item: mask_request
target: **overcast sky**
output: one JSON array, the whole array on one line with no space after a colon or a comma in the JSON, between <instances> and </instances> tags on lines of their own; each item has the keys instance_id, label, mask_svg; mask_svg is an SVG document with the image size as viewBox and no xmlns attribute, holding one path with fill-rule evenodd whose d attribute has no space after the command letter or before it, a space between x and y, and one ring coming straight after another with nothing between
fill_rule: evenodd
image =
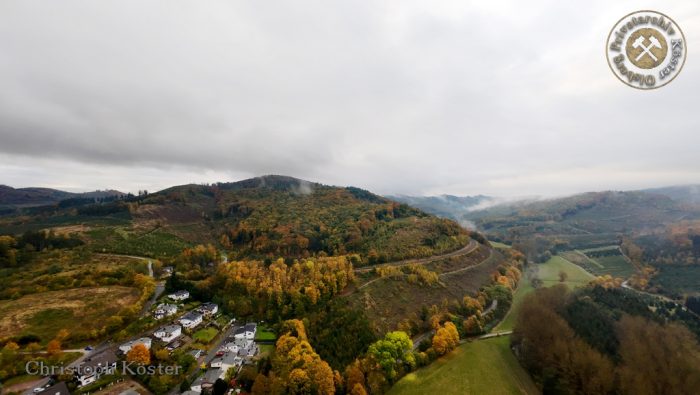
<instances>
[{"instance_id":1,"label":"overcast sky","mask_svg":"<svg viewBox=\"0 0 700 395\"><path fill-rule=\"evenodd\" d=\"M493 1L237 1L53 1L3 0L0 4L0 183L17 187L44 186L76 191L113 188L125 191L156 190L178 184L237 180L263 174L283 174L334 185L355 185L380 193L426 194L559 195L590 190L627 189L700 182L700 99L700 72L695 51L700 42L700 1L577 1ZM660 90L641 91L627 87L615 78L606 64L604 49L607 33L620 17L637 9L653 9L668 14L680 25L689 44L689 58L679 78Z\"/></svg>"}]
</instances>

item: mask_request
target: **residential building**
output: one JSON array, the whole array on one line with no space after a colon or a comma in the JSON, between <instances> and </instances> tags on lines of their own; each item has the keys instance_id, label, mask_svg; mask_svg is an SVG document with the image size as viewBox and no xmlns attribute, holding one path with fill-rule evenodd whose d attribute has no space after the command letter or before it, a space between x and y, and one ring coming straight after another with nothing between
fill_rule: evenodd
<instances>
[{"instance_id":1,"label":"residential building","mask_svg":"<svg viewBox=\"0 0 700 395\"><path fill-rule=\"evenodd\" d=\"M179 321L182 326L186 328L193 328L201 324L203 320L203 316L199 313L195 311L191 311L182 316Z\"/></svg>"},{"instance_id":2,"label":"residential building","mask_svg":"<svg viewBox=\"0 0 700 395\"><path fill-rule=\"evenodd\" d=\"M94 382L105 374L112 374L116 372L117 362L117 356L111 350L107 350L94 356L90 356L78 365L74 371L74 374L79 387L85 386Z\"/></svg>"},{"instance_id":3,"label":"residential building","mask_svg":"<svg viewBox=\"0 0 700 395\"><path fill-rule=\"evenodd\" d=\"M182 301L188 299L190 296L189 292L185 290L180 290L176 292L168 295L169 298L176 301Z\"/></svg>"},{"instance_id":4,"label":"residential building","mask_svg":"<svg viewBox=\"0 0 700 395\"><path fill-rule=\"evenodd\" d=\"M205 316L211 316L215 315L218 311L218 305L217 305L213 303L204 303L199 307L198 311L204 315Z\"/></svg>"},{"instance_id":5,"label":"residential building","mask_svg":"<svg viewBox=\"0 0 700 395\"><path fill-rule=\"evenodd\" d=\"M210 363L210 368L218 368L226 372L231 368L234 367L238 368L242 365L243 361L236 353L228 352L223 355L219 357L214 358Z\"/></svg>"},{"instance_id":6,"label":"residential building","mask_svg":"<svg viewBox=\"0 0 700 395\"><path fill-rule=\"evenodd\" d=\"M157 319L161 319L168 316L171 316L177 313L177 306L173 304L162 303L157 306L154 312L154 317Z\"/></svg>"},{"instance_id":7,"label":"residential building","mask_svg":"<svg viewBox=\"0 0 700 395\"><path fill-rule=\"evenodd\" d=\"M168 343L181 336L182 332L182 327L179 325L167 325L158 329L154 332L154 336L164 342Z\"/></svg>"},{"instance_id":8,"label":"residential building","mask_svg":"<svg viewBox=\"0 0 700 395\"><path fill-rule=\"evenodd\" d=\"M245 338L249 340L255 340L255 335L258 331L258 324L257 324L253 322L248 322L250 323L245 324Z\"/></svg>"}]
</instances>

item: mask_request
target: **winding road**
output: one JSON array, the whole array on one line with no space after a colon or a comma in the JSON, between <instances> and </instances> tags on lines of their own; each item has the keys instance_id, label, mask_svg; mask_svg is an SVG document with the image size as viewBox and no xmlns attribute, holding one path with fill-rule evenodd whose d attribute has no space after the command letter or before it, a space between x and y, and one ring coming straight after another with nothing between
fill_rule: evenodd
<instances>
[{"instance_id":1,"label":"winding road","mask_svg":"<svg viewBox=\"0 0 700 395\"><path fill-rule=\"evenodd\" d=\"M413 264L417 264L421 265L445 259L469 254L478 248L479 244L474 240L470 240L470 242L464 247L458 250L439 255L436 255L424 258L414 258L397 261L366 266L353 269L357 273L368 272L378 267L389 266L399 267Z\"/></svg>"}]
</instances>

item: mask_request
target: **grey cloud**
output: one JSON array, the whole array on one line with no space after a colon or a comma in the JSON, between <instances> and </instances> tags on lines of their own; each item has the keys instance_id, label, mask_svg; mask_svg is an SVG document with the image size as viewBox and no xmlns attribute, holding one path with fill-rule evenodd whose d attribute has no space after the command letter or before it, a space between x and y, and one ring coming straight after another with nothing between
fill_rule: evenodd
<instances>
[{"instance_id":1,"label":"grey cloud","mask_svg":"<svg viewBox=\"0 0 700 395\"><path fill-rule=\"evenodd\" d=\"M181 182L211 182L213 177L243 177L265 174L284 174L337 185L355 184L381 193L434 193L510 195L550 195L593 189L637 187L700 181L700 161L694 151L700 142L694 105L699 79L696 63L689 61L678 80L656 92L639 92L621 85L609 71L601 48L610 27L631 5L597 1L572 4L553 1L453 2L262 2L250 1L193 3L165 1L49 2L7 1L0 4L0 166L0 183L69 185L74 188L134 188L137 181L153 189ZM671 14L684 30L689 43L699 42L700 3L685 1L673 5L658 1L648 6ZM81 166L93 169L113 185L92 185L98 177L73 177ZM65 173L50 171L45 166L64 169Z\"/></svg>"}]
</instances>

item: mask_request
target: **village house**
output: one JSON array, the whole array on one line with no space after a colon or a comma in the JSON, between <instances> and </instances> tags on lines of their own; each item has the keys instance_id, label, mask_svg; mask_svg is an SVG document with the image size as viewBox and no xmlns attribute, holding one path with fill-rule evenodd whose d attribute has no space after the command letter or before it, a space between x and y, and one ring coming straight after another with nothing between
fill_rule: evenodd
<instances>
[{"instance_id":1,"label":"village house","mask_svg":"<svg viewBox=\"0 0 700 395\"><path fill-rule=\"evenodd\" d=\"M257 330L257 324L253 323L248 323L244 326L236 329L233 336L237 339L241 339L254 340Z\"/></svg>"},{"instance_id":2,"label":"village house","mask_svg":"<svg viewBox=\"0 0 700 395\"><path fill-rule=\"evenodd\" d=\"M226 372L233 367L238 368L242 365L243 361L236 353L228 352L223 355L219 357L214 358L210 363L210 368L218 368Z\"/></svg>"},{"instance_id":3,"label":"village house","mask_svg":"<svg viewBox=\"0 0 700 395\"><path fill-rule=\"evenodd\" d=\"M79 387L85 386L94 382L104 375L108 374L112 374L116 372L117 362L117 356L110 350L106 350L106 351L86 359L78 365L74 371L74 375Z\"/></svg>"},{"instance_id":4,"label":"village house","mask_svg":"<svg viewBox=\"0 0 700 395\"><path fill-rule=\"evenodd\" d=\"M237 339L228 339L226 343L222 346L220 350L226 352L231 352L237 354L243 350L246 354L248 349L252 347L254 343L252 340L242 339Z\"/></svg>"},{"instance_id":5,"label":"village house","mask_svg":"<svg viewBox=\"0 0 700 395\"><path fill-rule=\"evenodd\" d=\"M182 335L182 327L179 325L167 325L158 329L154 332L154 336L167 344Z\"/></svg>"},{"instance_id":6,"label":"village house","mask_svg":"<svg viewBox=\"0 0 700 395\"><path fill-rule=\"evenodd\" d=\"M182 290L170 294L168 297L173 300L182 301L186 299L189 299L190 295L191 294L187 291L182 291Z\"/></svg>"},{"instance_id":7,"label":"village house","mask_svg":"<svg viewBox=\"0 0 700 395\"><path fill-rule=\"evenodd\" d=\"M177 313L177 306L173 304L170 304L162 303L157 306L155 311L154 312L154 318L158 320L168 316L171 316Z\"/></svg>"},{"instance_id":8,"label":"village house","mask_svg":"<svg viewBox=\"0 0 700 395\"><path fill-rule=\"evenodd\" d=\"M203 319L202 315L195 311L191 311L182 316L179 321L182 326L189 329L197 326L202 323Z\"/></svg>"},{"instance_id":9,"label":"village house","mask_svg":"<svg viewBox=\"0 0 700 395\"><path fill-rule=\"evenodd\" d=\"M218 305L217 305L213 303L204 303L199 307L198 311L204 315L205 317L209 317L215 315L218 311Z\"/></svg>"},{"instance_id":10,"label":"village house","mask_svg":"<svg viewBox=\"0 0 700 395\"><path fill-rule=\"evenodd\" d=\"M135 340L132 340L123 344L119 346L119 350L123 353L125 354L129 352L135 345L139 344L143 344L146 348L150 350L152 343L152 342L151 338L147 337L143 337Z\"/></svg>"}]
</instances>

